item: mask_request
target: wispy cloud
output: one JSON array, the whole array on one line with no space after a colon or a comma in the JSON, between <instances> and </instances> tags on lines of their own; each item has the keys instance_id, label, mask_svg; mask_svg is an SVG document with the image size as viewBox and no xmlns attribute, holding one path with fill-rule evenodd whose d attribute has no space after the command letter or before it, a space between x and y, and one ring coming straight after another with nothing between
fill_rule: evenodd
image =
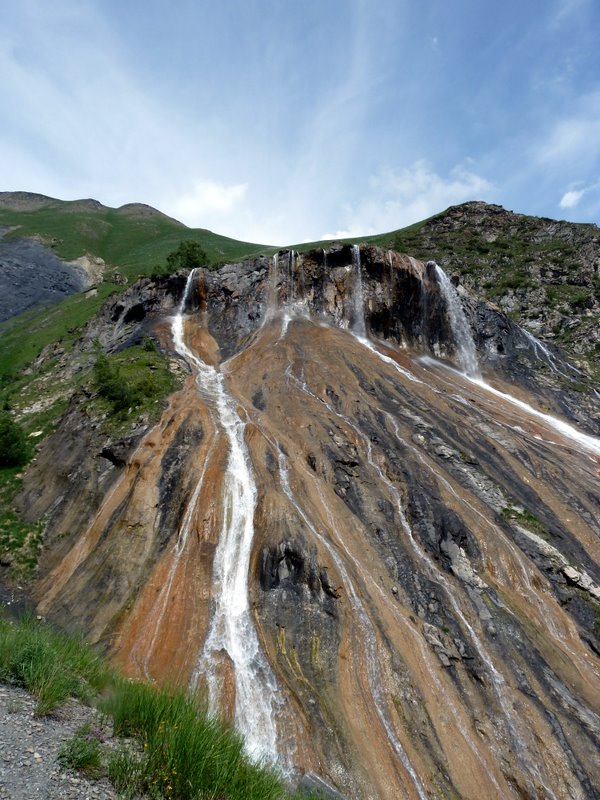
<instances>
[{"instance_id":1,"label":"wispy cloud","mask_svg":"<svg viewBox=\"0 0 600 800\"><path fill-rule=\"evenodd\" d=\"M354 206L346 206L343 215L346 223L344 228L333 233L329 232L322 236L327 239L353 237L391 230L408 225L427 217L451 205L473 199L488 199L494 187L486 178L472 171L468 163L456 165L446 176L438 174L426 160L419 160L409 167L398 170L390 169L383 170L371 179L369 193Z\"/></svg>"},{"instance_id":2,"label":"wispy cloud","mask_svg":"<svg viewBox=\"0 0 600 800\"><path fill-rule=\"evenodd\" d=\"M595 95L589 102L589 107L583 112L557 121L551 129L545 139L536 149L537 160L548 165L563 165L567 163L580 162L596 158L600 155L600 95Z\"/></svg>"},{"instance_id":3,"label":"wispy cloud","mask_svg":"<svg viewBox=\"0 0 600 800\"><path fill-rule=\"evenodd\" d=\"M559 207L563 209L571 209L576 207L585 193L585 189L578 190L569 190L564 193L559 203Z\"/></svg>"}]
</instances>

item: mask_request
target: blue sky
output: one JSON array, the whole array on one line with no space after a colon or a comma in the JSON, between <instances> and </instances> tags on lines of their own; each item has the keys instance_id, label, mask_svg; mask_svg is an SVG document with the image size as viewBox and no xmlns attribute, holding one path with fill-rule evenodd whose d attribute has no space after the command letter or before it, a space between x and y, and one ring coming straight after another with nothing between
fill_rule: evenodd
<instances>
[{"instance_id":1,"label":"blue sky","mask_svg":"<svg viewBox=\"0 0 600 800\"><path fill-rule=\"evenodd\" d=\"M223 0L219 3L187 0L3 0L0 33L0 189L36 191L65 199L93 197L113 207L132 201L147 202L191 225L247 240L278 244L394 230L468 199L484 199L520 212L596 223L600 222L600 4L597 0L453 0Z\"/></svg>"}]
</instances>

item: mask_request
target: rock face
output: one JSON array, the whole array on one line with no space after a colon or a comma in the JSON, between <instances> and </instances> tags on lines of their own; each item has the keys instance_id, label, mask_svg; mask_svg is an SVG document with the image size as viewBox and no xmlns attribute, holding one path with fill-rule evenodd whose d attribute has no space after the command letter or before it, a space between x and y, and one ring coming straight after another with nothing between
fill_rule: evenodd
<instances>
[{"instance_id":1,"label":"rock face","mask_svg":"<svg viewBox=\"0 0 600 800\"><path fill-rule=\"evenodd\" d=\"M0 228L0 322L36 306L55 303L74 293L81 291L89 286L91 282L84 267L78 264L64 262L50 250L34 240L28 239L5 240L1 237L7 228Z\"/></svg>"},{"instance_id":2,"label":"rock face","mask_svg":"<svg viewBox=\"0 0 600 800\"><path fill-rule=\"evenodd\" d=\"M260 740L274 726L274 757L304 786L358 800L412 798L595 798L600 784L600 671L598 629L600 470L599 401L558 351L551 351L554 372L542 347L502 314L472 296L444 293L434 266L384 250L367 246L292 253L154 283L144 280L107 304L80 344L87 349L96 338L112 350L152 329L164 347L185 360L191 375L154 428L95 452L77 400L27 475L22 505L48 517L43 568L36 589L39 612L68 627L81 627L133 676L187 683L197 691L218 689L215 710L233 718L248 738ZM464 375L450 300L474 337L483 378ZM247 565L241 575L222 547L235 519L252 536ZM254 708L243 708L248 696L261 697ZM206 641L229 643L207 650Z\"/></svg>"},{"instance_id":3,"label":"rock face","mask_svg":"<svg viewBox=\"0 0 600 800\"><path fill-rule=\"evenodd\" d=\"M499 206L482 202L470 202L450 208L414 228L399 232L394 241L395 249L413 254L422 259L436 258L448 273L460 279L468 289L499 305L504 312L516 318L531 332L547 341L554 341L589 367L597 370L600 347L600 229L594 224L581 224L516 214Z\"/></svg>"}]
</instances>

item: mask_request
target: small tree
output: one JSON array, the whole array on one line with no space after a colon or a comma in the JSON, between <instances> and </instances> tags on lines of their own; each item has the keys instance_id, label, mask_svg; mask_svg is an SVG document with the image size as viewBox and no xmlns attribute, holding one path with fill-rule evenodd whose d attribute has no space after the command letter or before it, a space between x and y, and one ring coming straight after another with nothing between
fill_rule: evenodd
<instances>
[{"instance_id":1,"label":"small tree","mask_svg":"<svg viewBox=\"0 0 600 800\"><path fill-rule=\"evenodd\" d=\"M182 269L190 270L208 265L209 261L208 257L206 253L199 243L193 240L186 240L181 242L177 249L170 253L166 259L168 268L172 272Z\"/></svg>"},{"instance_id":2,"label":"small tree","mask_svg":"<svg viewBox=\"0 0 600 800\"><path fill-rule=\"evenodd\" d=\"M30 454L30 447L25 433L21 427L12 418L8 412L4 411L0 413L0 466L5 467L22 466L29 460Z\"/></svg>"}]
</instances>

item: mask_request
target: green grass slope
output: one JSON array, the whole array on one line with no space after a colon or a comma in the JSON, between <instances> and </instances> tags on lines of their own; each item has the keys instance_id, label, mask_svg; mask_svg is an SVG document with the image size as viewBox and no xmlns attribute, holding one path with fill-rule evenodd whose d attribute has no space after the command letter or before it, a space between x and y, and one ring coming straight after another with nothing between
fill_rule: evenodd
<instances>
[{"instance_id":1,"label":"green grass slope","mask_svg":"<svg viewBox=\"0 0 600 800\"><path fill-rule=\"evenodd\" d=\"M38 201L44 205L30 209L26 204L11 203L10 192L0 195L0 225L11 227L8 237L40 237L45 244L50 245L61 258L69 261L88 253L102 258L110 268L115 268L131 281L141 275L150 274L157 265L163 264L168 254L177 248L180 242L187 239L197 241L206 252L212 264L243 259L265 252L273 252L275 248L253 243L243 242L213 233L205 229L192 229L147 206L132 204L117 209L106 207L94 201L61 201L48 198Z\"/></svg>"}]
</instances>

